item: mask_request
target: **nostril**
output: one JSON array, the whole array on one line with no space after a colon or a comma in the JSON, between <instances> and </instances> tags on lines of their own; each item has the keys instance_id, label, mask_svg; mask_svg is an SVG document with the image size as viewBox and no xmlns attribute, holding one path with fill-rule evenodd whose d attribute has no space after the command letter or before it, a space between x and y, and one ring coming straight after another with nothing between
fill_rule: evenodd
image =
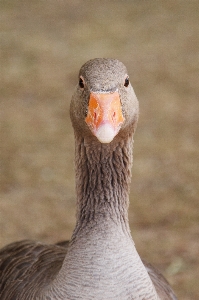
<instances>
[{"instance_id":1,"label":"nostril","mask_svg":"<svg viewBox=\"0 0 199 300\"><path fill-rule=\"evenodd\" d=\"M113 118L114 119L116 115L115 111L114 111L112 116Z\"/></svg>"},{"instance_id":2,"label":"nostril","mask_svg":"<svg viewBox=\"0 0 199 300\"><path fill-rule=\"evenodd\" d=\"M94 120L96 120L97 116L96 112L94 112Z\"/></svg>"}]
</instances>

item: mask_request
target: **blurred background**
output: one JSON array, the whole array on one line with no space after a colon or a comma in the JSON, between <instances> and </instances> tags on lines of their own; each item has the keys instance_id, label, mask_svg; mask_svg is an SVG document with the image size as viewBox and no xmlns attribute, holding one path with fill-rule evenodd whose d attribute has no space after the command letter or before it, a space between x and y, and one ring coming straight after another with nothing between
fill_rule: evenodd
<instances>
[{"instance_id":1,"label":"blurred background","mask_svg":"<svg viewBox=\"0 0 199 300\"><path fill-rule=\"evenodd\" d=\"M129 215L133 238L141 256L158 267L169 280L181 300L199 300L199 204L198 200L199 160L199 1L178 0L140 1L136 0L86 1L75 0L71 1L26 1L1 0L0 7L0 145L0 246L21 239L34 239L49 243L53 243L70 237L75 224L74 140L73 133L69 117L70 98L77 83L79 67L90 58L105 57L118 58L127 66L131 80L140 103L140 116L134 144L134 159L130 211Z\"/></svg>"}]
</instances>

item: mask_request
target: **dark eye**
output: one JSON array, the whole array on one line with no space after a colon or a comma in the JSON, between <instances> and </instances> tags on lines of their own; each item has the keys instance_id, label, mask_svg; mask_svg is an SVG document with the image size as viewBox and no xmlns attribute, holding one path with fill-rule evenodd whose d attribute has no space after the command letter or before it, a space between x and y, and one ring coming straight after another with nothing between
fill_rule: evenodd
<instances>
[{"instance_id":1,"label":"dark eye","mask_svg":"<svg viewBox=\"0 0 199 300\"><path fill-rule=\"evenodd\" d=\"M84 82L82 78L80 76L79 81L79 86L80 88L84 88Z\"/></svg>"},{"instance_id":2,"label":"dark eye","mask_svg":"<svg viewBox=\"0 0 199 300\"><path fill-rule=\"evenodd\" d=\"M125 87L128 87L129 83L129 77L126 77L124 84Z\"/></svg>"}]
</instances>

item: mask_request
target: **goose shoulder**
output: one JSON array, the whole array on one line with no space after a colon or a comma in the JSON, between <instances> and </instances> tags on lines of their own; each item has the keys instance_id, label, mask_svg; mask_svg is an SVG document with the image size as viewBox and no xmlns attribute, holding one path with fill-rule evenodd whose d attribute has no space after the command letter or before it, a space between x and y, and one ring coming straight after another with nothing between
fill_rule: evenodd
<instances>
[{"instance_id":1,"label":"goose shoulder","mask_svg":"<svg viewBox=\"0 0 199 300\"><path fill-rule=\"evenodd\" d=\"M67 247L62 247L58 245L49 245L28 240L11 243L0 250L0 300L9 300L14 299L16 300L31 299L30 296L26 296L26 292L29 294L30 289L34 291L36 297L37 292L47 284L50 284L57 274L59 272L67 251Z\"/></svg>"},{"instance_id":2,"label":"goose shoulder","mask_svg":"<svg viewBox=\"0 0 199 300\"><path fill-rule=\"evenodd\" d=\"M157 268L152 265L146 261L144 260L142 260L145 267L154 285L159 296L161 300L177 300L177 298L172 289L169 283L166 279Z\"/></svg>"}]
</instances>

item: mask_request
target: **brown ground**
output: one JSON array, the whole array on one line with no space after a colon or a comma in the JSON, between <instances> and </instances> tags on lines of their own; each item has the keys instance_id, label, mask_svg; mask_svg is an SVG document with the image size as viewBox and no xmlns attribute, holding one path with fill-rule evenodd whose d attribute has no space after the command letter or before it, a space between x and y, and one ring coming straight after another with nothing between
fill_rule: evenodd
<instances>
[{"instance_id":1,"label":"brown ground","mask_svg":"<svg viewBox=\"0 0 199 300\"><path fill-rule=\"evenodd\" d=\"M86 60L96 57L112 57L120 59L128 66L129 74L139 100L141 113L134 145L134 164L131 196L130 219L133 236L139 252L144 258L158 266L171 282L180 300L199 300L199 203L198 199L199 165L199 99L199 4L198 0L120 1L87 1L74 0L70 1L16 1L4 0L0 2L1 42L0 73L1 77L0 98L0 165L1 177L0 194L0 245L27 238L51 242L69 238L75 223L74 169L73 162L74 154L73 135L68 112L71 95L77 80L78 69Z\"/></svg>"}]
</instances>

